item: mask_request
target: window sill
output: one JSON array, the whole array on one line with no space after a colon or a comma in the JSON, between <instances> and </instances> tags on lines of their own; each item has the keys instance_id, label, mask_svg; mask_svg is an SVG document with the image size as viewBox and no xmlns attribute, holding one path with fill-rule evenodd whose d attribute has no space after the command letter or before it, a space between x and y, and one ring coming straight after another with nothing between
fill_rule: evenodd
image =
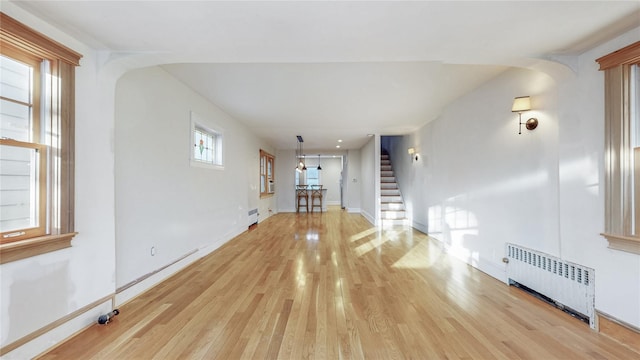
<instances>
[{"instance_id":1,"label":"window sill","mask_svg":"<svg viewBox=\"0 0 640 360\"><path fill-rule=\"evenodd\" d=\"M54 235L50 235L29 239L8 243L0 245L0 264L2 264L30 257L70 247L72 238L78 233L73 231L73 233Z\"/></svg>"},{"instance_id":2,"label":"window sill","mask_svg":"<svg viewBox=\"0 0 640 360\"><path fill-rule=\"evenodd\" d=\"M609 234L602 233L601 235L607 239L609 243L609 248L616 250L623 251L631 253L640 255L640 237Z\"/></svg>"}]
</instances>

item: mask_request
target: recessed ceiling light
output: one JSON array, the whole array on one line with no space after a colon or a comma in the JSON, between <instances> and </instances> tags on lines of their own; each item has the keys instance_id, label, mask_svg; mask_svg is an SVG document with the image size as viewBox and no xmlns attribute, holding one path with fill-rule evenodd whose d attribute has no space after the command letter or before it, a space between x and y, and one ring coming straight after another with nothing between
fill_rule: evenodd
<instances>
[{"instance_id":1,"label":"recessed ceiling light","mask_svg":"<svg viewBox=\"0 0 640 360\"><path fill-rule=\"evenodd\" d=\"M336 148L340 148L340 145L336 145Z\"/></svg>"},{"instance_id":2,"label":"recessed ceiling light","mask_svg":"<svg viewBox=\"0 0 640 360\"><path fill-rule=\"evenodd\" d=\"M368 137L372 137L375 135L373 134L367 134Z\"/></svg>"},{"instance_id":3,"label":"recessed ceiling light","mask_svg":"<svg viewBox=\"0 0 640 360\"><path fill-rule=\"evenodd\" d=\"M341 143L342 141L343 140L339 139L338 142Z\"/></svg>"}]
</instances>

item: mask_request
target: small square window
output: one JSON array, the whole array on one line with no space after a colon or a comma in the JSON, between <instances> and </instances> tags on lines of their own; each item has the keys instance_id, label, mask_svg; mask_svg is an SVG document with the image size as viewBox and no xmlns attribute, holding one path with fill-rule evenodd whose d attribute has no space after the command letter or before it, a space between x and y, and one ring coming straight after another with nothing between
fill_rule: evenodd
<instances>
[{"instance_id":1,"label":"small square window","mask_svg":"<svg viewBox=\"0 0 640 360\"><path fill-rule=\"evenodd\" d=\"M223 133L221 129L205 121L202 117L191 111L191 139L190 143L191 161L191 166L205 167L219 169L224 169L223 156Z\"/></svg>"}]
</instances>

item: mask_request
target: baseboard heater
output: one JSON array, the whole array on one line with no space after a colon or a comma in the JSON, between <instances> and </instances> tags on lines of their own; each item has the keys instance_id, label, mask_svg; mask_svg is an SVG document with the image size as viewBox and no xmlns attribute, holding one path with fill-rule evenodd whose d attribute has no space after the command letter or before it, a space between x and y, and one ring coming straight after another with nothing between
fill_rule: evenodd
<instances>
[{"instance_id":1,"label":"baseboard heater","mask_svg":"<svg viewBox=\"0 0 640 360\"><path fill-rule=\"evenodd\" d=\"M507 264L506 274L510 285L516 286L553 305L579 319L589 324L591 328L595 328L595 270L585 266L577 264L534 250L508 243L506 244Z\"/></svg>"},{"instance_id":2,"label":"baseboard heater","mask_svg":"<svg viewBox=\"0 0 640 360\"><path fill-rule=\"evenodd\" d=\"M253 209L248 212L248 227L250 227L258 223L258 214L259 216L258 209L256 208L254 209Z\"/></svg>"}]
</instances>

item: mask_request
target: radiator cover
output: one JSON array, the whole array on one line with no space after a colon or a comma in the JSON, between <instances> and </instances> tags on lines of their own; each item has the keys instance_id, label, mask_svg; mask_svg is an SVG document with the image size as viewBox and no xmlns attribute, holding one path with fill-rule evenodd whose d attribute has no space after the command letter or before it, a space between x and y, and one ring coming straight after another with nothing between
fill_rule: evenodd
<instances>
[{"instance_id":1,"label":"radiator cover","mask_svg":"<svg viewBox=\"0 0 640 360\"><path fill-rule=\"evenodd\" d=\"M595 270L591 268L560 259L554 256L513 244L506 243L506 252L508 260L506 272L510 284L519 283L553 300L558 307L567 308L588 318L591 328L595 328Z\"/></svg>"},{"instance_id":2,"label":"radiator cover","mask_svg":"<svg viewBox=\"0 0 640 360\"><path fill-rule=\"evenodd\" d=\"M258 209L256 208L249 211L248 212L248 226L250 226L258 223L258 215L259 217Z\"/></svg>"}]
</instances>

